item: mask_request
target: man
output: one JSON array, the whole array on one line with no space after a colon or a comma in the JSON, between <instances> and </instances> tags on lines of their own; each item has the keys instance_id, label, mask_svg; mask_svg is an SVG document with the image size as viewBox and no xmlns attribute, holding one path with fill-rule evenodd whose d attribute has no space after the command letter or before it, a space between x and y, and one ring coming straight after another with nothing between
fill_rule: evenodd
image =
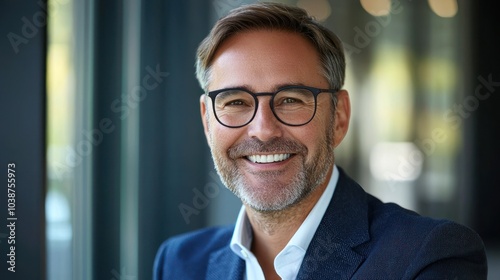
<instances>
[{"instance_id":1,"label":"man","mask_svg":"<svg viewBox=\"0 0 500 280\"><path fill-rule=\"evenodd\" d=\"M367 193L334 164L334 151L347 133L350 116L349 93L343 89L345 61L342 45L337 36L311 19L303 10L278 4L261 3L238 8L217 22L209 35L200 45L197 56L197 77L206 94L200 97L202 121L217 171L225 185L241 199L243 205L235 226L206 229L172 238L160 247L154 265L154 279L466 279L485 279L487 271L484 247L478 235L468 228L449 221L425 218L394 204L385 204Z\"/></svg>"}]
</instances>

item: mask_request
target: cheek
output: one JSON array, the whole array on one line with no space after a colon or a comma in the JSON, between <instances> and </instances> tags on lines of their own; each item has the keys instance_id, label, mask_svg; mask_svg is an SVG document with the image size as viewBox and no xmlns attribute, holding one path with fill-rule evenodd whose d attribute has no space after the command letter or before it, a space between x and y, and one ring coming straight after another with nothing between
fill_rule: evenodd
<instances>
[{"instance_id":1,"label":"cheek","mask_svg":"<svg viewBox=\"0 0 500 280\"><path fill-rule=\"evenodd\" d=\"M314 118L314 119L318 121L318 125L329 126L333 119L332 117L333 111L331 101L328 97L328 99L322 100L322 102L317 105L316 114Z\"/></svg>"},{"instance_id":2,"label":"cheek","mask_svg":"<svg viewBox=\"0 0 500 280\"><path fill-rule=\"evenodd\" d=\"M304 128L299 134L295 134L295 139L299 141L307 147L308 151L308 157L312 157L321 150L325 148L323 146L328 140L327 133L329 129L333 129L331 122L331 117L324 114L322 115L318 115L307 125Z\"/></svg>"},{"instance_id":3,"label":"cheek","mask_svg":"<svg viewBox=\"0 0 500 280\"><path fill-rule=\"evenodd\" d=\"M316 121L314 124L316 133L319 134L324 135L325 138L326 134L331 132L328 130L333 130L334 128L334 117L331 106L321 106L323 107L319 107L316 113L315 120Z\"/></svg>"},{"instance_id":4,"label":"cheek","mask_svg":"<svg viewBox=\"0 0 500 280\"><path fill-rule=\"evenodd\" d=\"M236 129L227 128L222 126L217 123L216 124L212 123L210 127L210 137L212 148L220 152L226 153L229 148L237 142L238 136Z\"/></svg>"},{"instance_id":5,"label":"cheek","mask_svg":"<svg viewBox=\"0 0 500 280\"><path fill-rule=\"evenodd\" d=\"M319 134L317 128L314 129L305 131L306 132L301 139L299 137L299 141L307 147L309 157L313 154L318 150L318 144L323 136L323 135Z\"/></svg>"}]
</instances>

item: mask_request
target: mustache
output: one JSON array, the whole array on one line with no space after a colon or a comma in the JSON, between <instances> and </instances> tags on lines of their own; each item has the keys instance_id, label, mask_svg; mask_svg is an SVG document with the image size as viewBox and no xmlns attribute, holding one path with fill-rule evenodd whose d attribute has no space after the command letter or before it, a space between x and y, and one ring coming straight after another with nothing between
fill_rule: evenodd
<instances>
[{"instance_id":1,"label":"mustache","mask_svg":"<svg viewBox=\"0 0 500 280\"><path fill-rule=\"evenodd\" d=\"M298 153L307 154L307 147L299 142L290 139L280 138L274 138L268 141L262 141L255 138L252 138L236 144L228 149L228 154L229 158L234 159L250 155L261 153L281 153L300 154Z\"/></svg>"}]
</instances>

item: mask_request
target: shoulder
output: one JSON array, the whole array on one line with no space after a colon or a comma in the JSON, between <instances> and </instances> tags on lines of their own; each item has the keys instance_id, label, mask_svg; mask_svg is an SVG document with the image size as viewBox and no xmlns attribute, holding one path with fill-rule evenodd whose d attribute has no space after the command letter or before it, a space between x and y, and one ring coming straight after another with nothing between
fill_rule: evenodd
<instances>
[{"instance_id":1,"label":"shoulder","mask_svg":"<svg viewBox=\"0 0 500 280\"><path fill-rule=\"evenodd\" d=\"M176 279L176 277L185 277L189 276L198 277L204 274L211 254L216 251L228 246L235 226L227 226L225 227L215 227L203 229L175 236L163 242L159 248L155 258L154 269L154 279ZM172 277L166 277L167 274Z\"/></svg>"},{"instance_id":2,"label":"shoulder","mask_svg":"<svg viewBox=\"0 0 500 280\"><path fill-rule=\"evenodd\" d=\"M484 245L479 235L468 227L446 219L436 219L422 216L412 211L403 208L393 203L383 203L368 194L371 245L369 250L371 258L377 262L388 262L392 265L404 268L405 274L410 279L421 277L434 279L452 274L460 279L465 279L469 276L475 279L483 279L486 275L486 259ZM480 275L483 277L474 278Z\"/></svg>"},{"instance_id":3,"label":"shoulder","mask_svg":"<svg viewBox=\"0 0 500 280\"><path fill-rule=\"evenodd\" d=\"M482 242L479 236L474 231L467 227L446 219L438 219L422 216L415 212L404 208L394 203L385 203L368 193L364 191L362 187L341 170L341 176L337 188L339 189L337 200L333 202L340 205L341 208L350 208L342 212L331 212L334 214L344 214L349 217L349 221L357 220L361 220L368 225L368 233L372 241L396 242L416 244L430 241L434 238L452 240L456 237L465 241L475 241L474 244L482 246Z\"/></svg>"},{"instance_id":4,"label":"shoulder","mask_svg":"<svg viewBox=\"0 0 500 280\"><path fill-rule=\"evenodd\" d=\"M331 216L343 214L350 217L342 225L349 226L353 223L358 231L366 229L366 242L356 246L355 251L366 258L360 270L360 274L367 277L377 271L387 279L413 279L421 277L425 279L485 279L487 271L486 257L484 245L479 235L468 227L446 219L438 219L422 216L415 212L405 209L394 203L384 203L375 197L367 193L353 180L342 172L339 181L339 195L334 202L347 210L332 212ZM350 239L356 233L351 229Z\"/></svg>"},{"instance_id":5,"label":"shoulder","mask_svg":"<svg viewBox=\"0 0 500 280\"><path fill-rule=\"evenodd\" d=\"M422 216L415 212L404 208L394 203L384 203L367 193L368 209L368 216L370 227L370 234L372 238L378 239L383 238L388 239L412 241L428 242L434 239L443 239L444 245L446 245L446 240L450 241L454 239L460 240L466 243L469 241L475 241L482 245L482 242L478 234L468 227L447 219L438 219Z\"/></svg>"}]
</instances>

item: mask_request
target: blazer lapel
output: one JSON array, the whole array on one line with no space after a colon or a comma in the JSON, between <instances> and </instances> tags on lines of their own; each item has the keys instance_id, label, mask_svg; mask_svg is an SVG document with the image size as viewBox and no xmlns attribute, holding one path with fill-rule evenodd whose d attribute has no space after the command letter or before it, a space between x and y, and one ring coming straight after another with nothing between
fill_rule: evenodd
<instances>
[{"instance_id":1,"label":"blazer lapel","mask_svg":"<svg viewBox=\"0 0 500 280\"><path fill-rule=\"evenodd\" d=\"M244 279L243 277L245 269L245 265L244 261L231 251L230 246L226 246L221 249L212 253L208 264L207 271L206 279L212 279L216 280L225 279Z\"/></svg>"},{"instance_id":2,"label":"blazer lapel","mask_svg":"<svg viewBox=\"0 0 500 280\"><path fill-rule=\"evenodd\" d=\"M316 232L307 250L298 275L297 279L350 279L363 261L365 257L355 252L353 248L369 240L368 217L366 198L366 194L362 188L345 174L339 167L340 175L334 195Z\"/></svg>"}]
</instances>

